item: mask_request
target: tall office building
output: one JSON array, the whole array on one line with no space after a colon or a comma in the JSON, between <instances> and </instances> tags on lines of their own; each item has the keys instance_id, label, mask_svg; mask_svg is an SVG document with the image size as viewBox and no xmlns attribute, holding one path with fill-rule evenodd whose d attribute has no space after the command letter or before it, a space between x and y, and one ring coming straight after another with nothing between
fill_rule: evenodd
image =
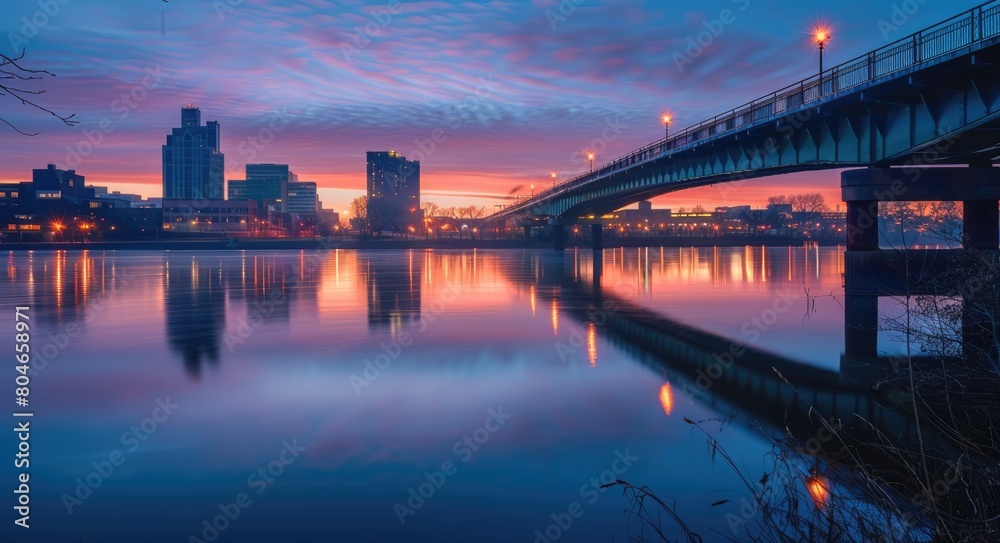
<instances>
[{"instance_id":1,"label":"tall office building","mask_svg":"<svg viewBox=\"0 0 1000 543\"><path fill-rule=\"evenodd\" d=\"M226 199L231 200L243 200L247 199L246 184L246 180L229 180L227 184L227 195Z\"/></svg>"},{"instance_id":2,"label":"tall office building","mask_svg":"<svg viewBox=\"0 0 1000 543\"><path fill-rule=\"evenodd\" d=\"M224 156L220 149L220 128L217 122L211 121L201 126L201 111L196 106L189 104L181 109L181 127L172 129L172 133L167 136L166 143L162 148L162 163L163 197L194 199L203 198L218 199L223 197L223 186Z\"/></svg>"},{"instance_id":3,"label":"tall office building","mask_svg":"<svg viewBox=\"0 0 1000 543\"><path fill-rule=\"evenodd\" d=\"M370 205L380 204L382 208L396 218L392 226L397 228L408 226L419 226L420 218L420 162L408 160L394 151L385 152L367 152L367 194Z\"/></svg>"},{"instance_id":4,"label":"tall office building","mask_svg":"<svg viewBox=\"0 0 1000 543\"><path fill-rule=\"evenodd\" d=\"M292 182L288 183L287 204L287 212L304 216L315 216L318 208L317 187L316 182L307 182Z\"/></svg>"},{"instance_id":5,"label":"tall office building","mask_svg":"<svg viewBox=\"0 0 1000 543\"><path fill-rule=\"evenodd\" d=\"M246 164L246 180L229 180L227 194L229 200L243 199L254 200L257 204L258 211L262 214L266 214L270 205L274 211L288 212L288 199L289 183L297 182L297 175L291 172L287 164Z\"/></svg>"}]
</instances>

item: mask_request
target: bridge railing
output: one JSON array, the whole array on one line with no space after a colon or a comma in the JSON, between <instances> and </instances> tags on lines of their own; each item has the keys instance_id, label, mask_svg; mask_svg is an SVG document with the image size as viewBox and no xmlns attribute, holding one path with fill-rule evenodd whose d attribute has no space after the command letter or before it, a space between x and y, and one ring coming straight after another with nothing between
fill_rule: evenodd
<instances>
[{"instance_id":1,"label":"bridge railing","mask_svg":"<svg viewBox=\"0 0 1000 543\"><path fill-rule=\"evenodd\" d=\"M954 53L972 45L1000 35L1000 0L991 0L949 19L772 93L709 119L688 127L667 139L662 139L620 157L545 191L522 203L510 207L499 213L507 213L531 206L541 197L553 196L575 188L592 180L655 157L783 115L802 107L896 74L926 62Z\"/></svg>"}]
</instances>

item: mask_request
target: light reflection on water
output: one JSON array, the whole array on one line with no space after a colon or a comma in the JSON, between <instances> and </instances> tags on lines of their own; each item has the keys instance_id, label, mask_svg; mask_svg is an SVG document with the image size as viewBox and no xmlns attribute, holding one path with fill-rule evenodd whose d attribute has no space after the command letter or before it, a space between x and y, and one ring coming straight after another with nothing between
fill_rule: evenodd
<instances>
[{"instance_id":1,"label":"light reflection on water","mask_svg":"<svg viewBox=\"0 0 1000 543\"><path fill-rule=\"evenodd\" d=\"M591 285L595 271L591 252L427 251L235 252L10 252L2 295L7 307L30 305L34 348L44 357L33 381L32 405L36 412L31 472L40 541L185 541L247 486L247 476L271 462L289 439L307 448L224 533L225 540L363 540L532 540L575 501L585 510L566 537L576 541L609 541L626 520L618 491L584 492L624 451L639 458L621 477L680 499L680 511L697 524L722 523L703 505L739 487L730 471L713 468L703 442L680 419L701 420L733 414L725 397L706 402L614 341L602 326L579 318L586 295L569 289L564 279ZM618 249L603 252L600 282L605 295L652 310L676 322L825 369L837 369L843 348L842 252L835 248L746 248ZM124 462L69 516L62 498L115 450L124 451ZM448 460L459 469L401 525L395 507ZM722 430L733 452L755 471L769 445L763 437L738 424ZM122 436L167 398L181 406L132 451L122 443ZM512 417L469 454L455 444L482 427L490 409L500 408ZM781 295L791 302L772 322L766 312ZM743 329L754 318L767 320L752 343Z\"/></svg>"}]
</instances>

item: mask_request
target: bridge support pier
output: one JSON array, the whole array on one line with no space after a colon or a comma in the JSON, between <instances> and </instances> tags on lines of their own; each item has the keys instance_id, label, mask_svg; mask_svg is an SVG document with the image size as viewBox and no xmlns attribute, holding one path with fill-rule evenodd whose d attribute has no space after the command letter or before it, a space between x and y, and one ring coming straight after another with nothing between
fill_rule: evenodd
<instances>
[{"instance_id":1,"label":"bridge support pier","mask_svg":"<svg viewBox=\"0 0 1000 543\"><path fill-rule=\"evenodd\" d=\"M603 250L603 227L600 223L596 223L591 225L592 239L592 245L595 252Z\"/></svg>"},{"instance_id":2,"label":"bridge support pier","mask_svg":"<svg viewBox=\"0 0 1000 543\"><path fill-rule=\"evenodd\" d=\"M877 359L878 297L899 295L962 296L961 337L963 362L971 367L996 367L1000 352L995 344L1000 332L997 325L995 302L988 293L969 286L988 281L996 261L1000 241L1000 170L988 164L976 164L971 167L909 168L873 168L845 171L842 175L842 196L847 205L848 242L845 257L845 360ZM961 201L963 205L963 250L910 249L879 252L878 204L883 201Z\"/></svg>"},{"instance_id":3,"label":"bridge support pier","mask_svg":"<svg viewBox=\"0 0 1000 543\"><path fill-rule=\"evenodd\" d=\"M602 275L603 275L603 252L595 252L592 261L592 286L595 292L600 292Z\"/></svg>"},{"instance_id":4,"label":"bridge support pier","mask_svg":"<svg viewBox=\"0 0 1000 543\"><path fill-rule=\"evenodd\" d=\"M884 201L962 201L964 210L963 220L965 248L978 249L997 249L1000 244L1000 210L1000 169L977 164L971 167L911 168L873 168L849 170L841 173L842 196L847 205L848 251L872 251L878 249L878 203Z\"/></svg>"},{"instance_id":5,"label":"bridge support pier","mask_svg":"<svg viewBox=\"0 0 1000 543\"><path fill-rule=\"evenodd\" d=\"M531 227L529 226L525 226L523 227L524 233L524 240L530 240Z\"/></svg>"},{"instance_id":6,"label":"bridge support pier","mask_svg":"<svg viewBox=\"0 0 1000 543\"><path fill-rule=\"evenodd\" d=\"M979 249L996 249L1000 244L1000 214L998 214L998 199L990 200L967 200L963 202L963 243L966 248Z\"/></svg>"},{"instance_id":7,"label":"bridge support pier","mask_svg":"<svg viewBox=\"0 0 1000 543\"><path fill-rule=\"evenodd\" d=\"M878 200L856 200L847 202L847 251L873 251L878 249Z\"/></svg>"},{"instance_id":8,"label":"bridge support pier","mask_svg":"<svg viewBox=\"0 0 1000 543\"><path fill-rule=\"evenodd\" d=\"M845 356L850 358L867 359L873 359L877 357L878 316L878 296L872 295L847 295L845 299Z\"/></svg>"},{"instance_id":9,"label":"bridge support pier","mask_svg":"<svg viewBox=\"0 0 1000 543\"><path fill-rule=\"evenodd\" d=\"M552 231L552 235L554 250L561 251L565 249L565 226L560 224L556 224L551 226Z\"/></svg>"}]
</instances>

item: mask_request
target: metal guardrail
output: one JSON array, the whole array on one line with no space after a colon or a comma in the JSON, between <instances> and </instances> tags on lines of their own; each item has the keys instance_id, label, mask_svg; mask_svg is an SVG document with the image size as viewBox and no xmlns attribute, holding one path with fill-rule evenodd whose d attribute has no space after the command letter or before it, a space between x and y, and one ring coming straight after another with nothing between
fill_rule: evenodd
<instances>
[{"instance_id":1,"label":"metal guardrail","mask_svg":"<svg viewBox=\"0 0 1000 543\"><path fill-rule=\"evenodd\" d=\"M497 213L506 213L533 205L533 201L546 194L554 195L576 187L590 180L642 161L782 115L787 112L895 74L997 36L1000 32L1000 0L991 0L951 18L851 60L712 118L686 128L670 138L662 139L613 160L544 192L525 202L509 207Z\"/></svg>"}]
</instances>

